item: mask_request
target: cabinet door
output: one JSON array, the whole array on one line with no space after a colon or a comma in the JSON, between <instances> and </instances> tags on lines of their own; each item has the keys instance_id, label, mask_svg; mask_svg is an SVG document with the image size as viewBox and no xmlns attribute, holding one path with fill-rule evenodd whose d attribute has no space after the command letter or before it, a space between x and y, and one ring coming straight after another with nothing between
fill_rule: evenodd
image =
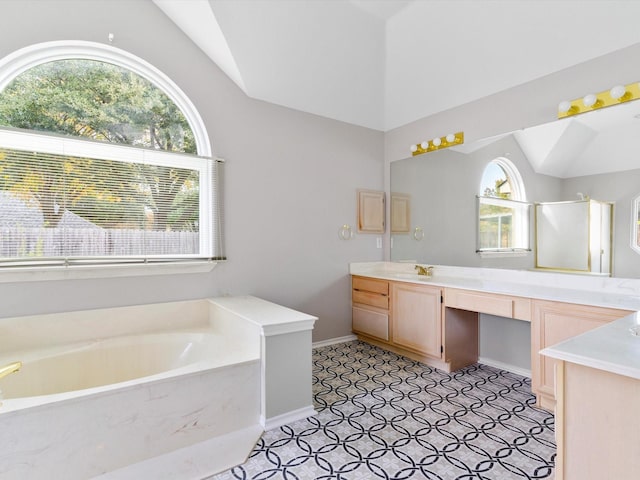
<instances>
[{"instance_id":1,"label":"cabinet door","mask_svg":"<svg viewBox=\"0 0 640 480\"><path fill-rule=\"evenodd\" d=\"M381 191L362 190L358 190L358 232L363 233L384 233L385 229L385 193Z\"/></svg>"},{"instance_id":2,"label":"cabinet door","mask_svg":"<svg viewBox=\"0 0 640 480\"><path fill-rule=\"evenodd\" d=\"M538 405L550 410L555 407L555 361L538 353L542 349L593 329L624 316L631 312L621 310L604 308L547 301L534 301L532 324L532 389L538 396Z\"/></svg>"},{"instance_id":3,"label":"cabinet door","mask_svg":"<svg viewBox=\"0 0 640 480\"><path fill-rule=\"evenodd\" d=\"M441 309L441 292L439 288L401 283L391 283L391 293L392 343L410 350L435 357L441 357L442 334Z\"/></svg>"},{"instance_id":4,"label":"cabinet door","mask_svg":"<svg viewBox=\"0 0 640 480\"><path fill-rule=\"evenodd\" d=\"M354 306L352 308L352 330L357 333L377 338L385 341L389 341L388 322L388 314L384 311L379 311L369 308Z\"/></svg>"},{"instance_id":5,"label":"cabinet door","mask_svg":"<svg viewBox=\"0 0 640 480\"><path fill-rule=\"evenodd\" d=\"M391 195L391 233L409 233L410 231L411 220L410 211L410 196L405 194L393 193Z\"/></svg>"}]
</instances>

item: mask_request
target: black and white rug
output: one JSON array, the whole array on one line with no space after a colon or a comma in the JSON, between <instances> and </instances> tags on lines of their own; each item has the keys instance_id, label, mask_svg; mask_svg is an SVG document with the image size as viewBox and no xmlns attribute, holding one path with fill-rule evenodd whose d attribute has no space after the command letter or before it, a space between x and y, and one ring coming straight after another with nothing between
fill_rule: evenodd
<instances>
[{"instance_id":1,"label":"black and white rug","mask_svg":"<svg viewBox=\"0 0 640 480\"><path fill-rule=\"evenodd\" d=\"M529 379L480 364L474 365L450 374L358 341L354 341L313 350L313 389L315 406L320 414L265 433L245 464L213 477L217 480L259 480L364 479L503 480L552 478L556 452L553 415L534 407L535 399L531 392Z\"/></svg>"}]
</instances>

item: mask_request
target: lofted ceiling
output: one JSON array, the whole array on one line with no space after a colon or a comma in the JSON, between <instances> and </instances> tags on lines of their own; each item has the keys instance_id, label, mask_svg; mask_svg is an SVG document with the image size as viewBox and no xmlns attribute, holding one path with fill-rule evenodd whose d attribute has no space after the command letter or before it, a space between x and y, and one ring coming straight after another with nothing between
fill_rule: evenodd
<instances>
[{"instance_id":1,"label":"lofted ceiling","mask_svg":"<svg viewBox=\"0 0 640 480\"><path fill-rule=\"evenodd\" d=\"M153 0L248 96L292 108L354 124L385 131L523 83L639 42L640 2L621 0L209 0Z\"/></svg>"}]
</instances>

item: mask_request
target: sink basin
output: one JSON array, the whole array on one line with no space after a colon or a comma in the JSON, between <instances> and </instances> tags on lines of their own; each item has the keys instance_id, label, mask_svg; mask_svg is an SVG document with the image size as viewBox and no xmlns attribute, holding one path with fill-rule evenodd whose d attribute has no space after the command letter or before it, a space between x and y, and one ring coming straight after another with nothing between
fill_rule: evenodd
<instances>
[{"instance_id":1,"label":"sink basin","mask_svg":"<svg viewBox=\"0 0 640 480\"><path fill-rule=\"evenodd\" d=\"M389 275L395 278L405 280L420 282L427 282L433 279L431 277L423 275L419 275L416 273L394 273Z\"/></svg>"}]
</instances>

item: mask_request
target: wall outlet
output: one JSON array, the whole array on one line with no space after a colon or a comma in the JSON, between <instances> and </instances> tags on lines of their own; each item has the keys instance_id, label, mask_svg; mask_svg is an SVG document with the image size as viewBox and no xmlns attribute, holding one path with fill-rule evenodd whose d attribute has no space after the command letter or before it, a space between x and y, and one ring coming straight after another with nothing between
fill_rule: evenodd
<instances>
[{"instance_id":1,"label":"wall outlet","mask_svg":"<svg viewBox=\"0 0 640 480\"><path fill-rule=\"evenodd\" d=\"M380 237L376 237L376 248L381 249L382 247L382 238Z\"/></svg>"}]
</instances>

